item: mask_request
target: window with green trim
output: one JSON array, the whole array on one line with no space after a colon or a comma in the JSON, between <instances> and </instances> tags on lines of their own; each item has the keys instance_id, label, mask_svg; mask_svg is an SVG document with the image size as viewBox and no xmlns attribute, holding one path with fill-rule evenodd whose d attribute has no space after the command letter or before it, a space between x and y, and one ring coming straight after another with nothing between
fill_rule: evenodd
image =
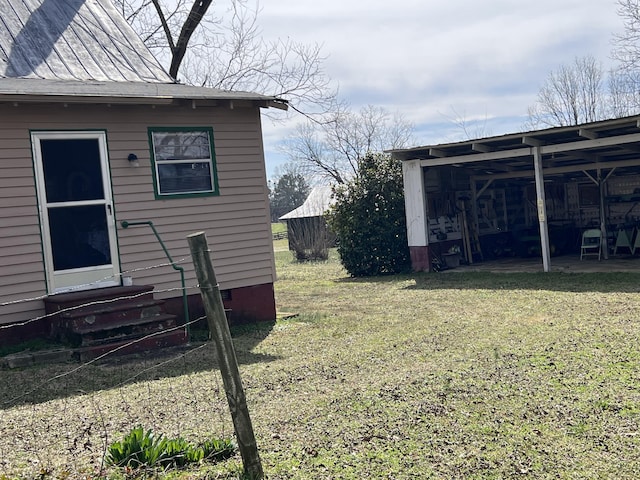
<instances>
[{"instance_id":1,"label":"window with green trim","mask_svg":"<svg viewBox=\"0 0 640 480\"><path fill-rule=\"evenodd\" d=\"M157 196L191 195L218 195L218 190L213 140L213 131L210 127L198 128L168 128L149 128L149 133L155 181L155 188Z\"/></svg>"}]
</instances>

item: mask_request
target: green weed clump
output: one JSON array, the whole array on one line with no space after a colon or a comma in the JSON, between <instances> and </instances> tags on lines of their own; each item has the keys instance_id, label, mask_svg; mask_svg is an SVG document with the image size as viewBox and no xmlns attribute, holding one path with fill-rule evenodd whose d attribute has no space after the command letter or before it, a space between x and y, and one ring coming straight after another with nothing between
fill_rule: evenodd
<instances>
[{"instance_id":1,"label":"green weed clump","mask_svg":"<svg viewBox=\"0 0 640 480\"><path fill-rule=\"evenodd\" d=\"M162 435L157 435L150 429L146 431L142 426L136 426L123 440L112 443L108 448L106 458L106 464L121 467L128 467L133 469L158 467L167 468L181 468L191 463L197 463L204 460L211 461L220 461L230 457L234 454L235 448L232 442L226 439L210 439L200 445L196 446L182 438L172 439L167 438Z\"/></svg>"}]
</instances>

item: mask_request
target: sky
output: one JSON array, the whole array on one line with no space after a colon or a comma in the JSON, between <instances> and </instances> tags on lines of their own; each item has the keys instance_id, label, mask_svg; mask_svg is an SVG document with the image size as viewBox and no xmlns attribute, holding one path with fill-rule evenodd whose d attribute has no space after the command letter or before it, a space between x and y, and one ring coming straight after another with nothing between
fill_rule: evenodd
<instances>
[{"instance_id":1,"label":"sky","mask_svg":"<svg viewBox=\"0 0 640 480\"><path fill-rule=\"evenodd\" d=\"M623 26L616 0L541 0L531 1L509 0L322 0L269 0L260 4L260 25L266 39L291 37L295 41L321 45L325 57L325 72L339 88L340 95L355 111L368 104L383 107L391 113L397 112L415 125L415 146L439 144L475 137L482 137L524 131L528 107L534 103L538 92L549 73L581 56L593 55L607 71L614 63L611 56L613 34L621 32ZM277 126L265 118L263 122L267 176L272 177L280 164L287 161L277 146L291 131L292 123ZM467 135L458 123L461 119L467 125Z\"/></svg>"}]
</instances>

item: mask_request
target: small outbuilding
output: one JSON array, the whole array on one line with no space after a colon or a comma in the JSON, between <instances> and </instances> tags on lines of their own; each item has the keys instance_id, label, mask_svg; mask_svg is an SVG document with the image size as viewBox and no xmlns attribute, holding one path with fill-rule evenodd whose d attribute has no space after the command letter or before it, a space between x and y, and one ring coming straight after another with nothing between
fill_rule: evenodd
<instances>
[{"instance_id":1,"label":"small outbuilding","mask_svg":"<svg viewBox=\"0 0 640 480\"><path fill-rule=\"evenodd\" d=\"M335 245L335 237L328 228L325 215L332 203L332 190L330 186L315 186L303 204L299 207L280 217L279 221L286 221L289 249L293 251L300 260L307 258L326 257L328 247Z\"/></svg>"},{"instance_id":2,"label":"small outbuilding","mask_svg":"<svg viewBox=\"0 0 640 480\"><path fill-rule=\"evenodd\" d=\"M631 255L640 252L640 115L574 126L553 128L477 139L459 142L394 150L391 155L402 161L409 243L413 268L417 271L429 270L447 253L461 251L464 261L472 263L502 256L539 256L545 271L549 271L553 255L580 254L585 230L599 230L602 259L612 255Z\"/></svg>"}]
</instances>

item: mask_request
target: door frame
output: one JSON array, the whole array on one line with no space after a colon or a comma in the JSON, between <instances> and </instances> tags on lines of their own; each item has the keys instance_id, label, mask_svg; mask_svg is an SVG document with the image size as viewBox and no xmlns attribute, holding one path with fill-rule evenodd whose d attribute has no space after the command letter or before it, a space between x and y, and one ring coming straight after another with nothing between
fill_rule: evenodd
<instances>
[{"instance_id":1,"label":"door frame","mask_svg":"<svg viewBox=\"0 0 640 480\"><path fill-rule=\"evenodd\" d=\"M39 131L34 130L30 132L41 234L47 293L52 294L108 287L121 285L121 274L118 247L116 222L111 181L106 133L106 130L86 130L76 131L54 130L45 130ZM84 140L94 140L98 141L108 236L111 260L110 264L56 271L54 267L45 183L45 178L40 140Z\"/></svg>"}]
</instances>

